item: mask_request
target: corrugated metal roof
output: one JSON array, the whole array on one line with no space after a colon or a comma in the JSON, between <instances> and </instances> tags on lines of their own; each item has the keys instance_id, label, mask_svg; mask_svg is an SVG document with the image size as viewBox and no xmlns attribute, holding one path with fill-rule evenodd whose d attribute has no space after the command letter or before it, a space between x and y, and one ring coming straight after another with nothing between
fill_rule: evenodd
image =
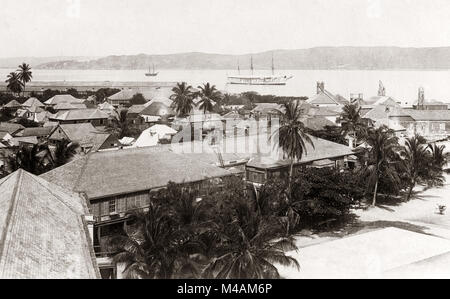
<instances>
[{"instance_id":1,"label":"corrugated metal roof","mask_svg":"<svg viewBox=\"0 0 450 299\"><path fill-rule=\"evenodd\" d=\"M52 278L56 279L67 278L101 278L93 253L91 241L88 235L87 228L82 219L83 215L90 214L85 201L76 194L66 190L22 170L18 170L0 181L0 239L0 278L19 278L23 279L36 278Z\"/></svg>"}]
</instances>

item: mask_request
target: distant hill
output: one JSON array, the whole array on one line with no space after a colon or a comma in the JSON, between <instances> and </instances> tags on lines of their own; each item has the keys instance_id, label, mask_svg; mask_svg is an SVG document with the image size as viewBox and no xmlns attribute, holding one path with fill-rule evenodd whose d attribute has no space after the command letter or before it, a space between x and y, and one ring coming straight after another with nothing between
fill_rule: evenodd
<instances>
[{"instance_id":1,"label":"distant hill","mask_svg":"<svg viewBox=\"0 0 450 299\"><path fill-rule=\"evenodd\" d=\"M153 62L159 69L236 69L239 60L241 69L249 69L250 56L253 56L255 69L270 69L272 53L275 58L275 65L277 69L343 69L350 70L354 69L369 70L400 69L450 69L450 47L434 48L410 48L388 47L320 47L316 48L293 50L277 50L259 53L242 55L229 55L198 53L198 52L165 55L148 55L144 54L123 56L112 56L86 61L78 61L73 59L43 63L36 67L44 69L146 69Z\"/></svg>"},{"instance_id":2,"label":"distant hill","mask_svg":"<svg viewBox=\"0 0 450 299\"><path fill-rule=\"evenodd\" d=\"M64 56L62 57L20 57L4 58L0 58L0 68L17 68L18 65L24 62L29 63L33 69L35 66L48 63L56 63L61 61L72 60L70 61L80 62L88 60L96 59L99 57L86 57L72 56L68 57Z\"/></svg>"}]
</instances>

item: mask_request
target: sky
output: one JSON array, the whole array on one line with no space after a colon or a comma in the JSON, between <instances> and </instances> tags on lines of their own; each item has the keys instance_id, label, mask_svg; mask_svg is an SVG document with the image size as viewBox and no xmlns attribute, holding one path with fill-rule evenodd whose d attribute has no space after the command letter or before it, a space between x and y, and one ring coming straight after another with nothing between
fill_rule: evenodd
<instances>
[{"instance_id":1,"label":"sky","mask_svg":"<svg viewBox=\"0 0 450 299\"><path fill-rule=\"evenodd\" d=\"M244 54L279 49L297 49L321 46L376 46L431 47L450 46L450 1L444 0L214 0L0 0L0 57L22 57L131 55L140 53L153 54L165 54L187 52L199 52L233 54Z\"/></svg>"}]
</instances>

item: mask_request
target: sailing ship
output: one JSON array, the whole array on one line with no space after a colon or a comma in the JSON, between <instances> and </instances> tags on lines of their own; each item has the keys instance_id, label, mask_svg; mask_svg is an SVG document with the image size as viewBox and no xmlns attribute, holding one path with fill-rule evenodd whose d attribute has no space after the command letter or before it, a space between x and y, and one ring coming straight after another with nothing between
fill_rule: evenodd
<instances>
[{"instance_id":1,"label":"sailing ship","mask_svg":"<svg viewBox=\"0 0 450 299\"><path fill-rule=\"evenodd\" d=\"M273 55L272 57L272 75L268 76L262 76L254 75L253 58L251 56L251 75L240 75L240 68L238 62L238 76L228 76L228 84L251 85L286 85L287 81L294 76L280 75L275 75L275 71Z\"/></svg>"},{"instance_id":2,"label":"sailing ship","mask_svg":"<svg viewBox=\"0 0 450 299\"><path fill-rule=\"evenodd\" d=\"M152 71L149 66L149 70L148 73L145 74L145 76L149 77L153 77L158 75L158 72L155 72L155 67L153 63L152 66Z\"/></svg>"}]
</instances>

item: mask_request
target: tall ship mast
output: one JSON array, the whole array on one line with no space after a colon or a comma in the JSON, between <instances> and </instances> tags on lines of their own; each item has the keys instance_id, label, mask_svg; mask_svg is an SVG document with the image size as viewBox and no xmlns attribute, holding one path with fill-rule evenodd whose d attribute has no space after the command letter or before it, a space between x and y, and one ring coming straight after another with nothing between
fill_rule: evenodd
<instances>
[{"instance_id":1,"label":"tall ship mast","mask_svg":"<svg viewBox=\"0 0 450 299\"><path fill-rule=\"evenodd\" d=\"M149 71L144 75L146 76L157 76L158 74L158 72L155 72L155 67L153 63L152 66L152 71L149 66Z\"/></svg>"},{"instance_id":2,"label":"tall ship mast","mask_svg":"<svg viewBox=\"0 0 450 299\"><path fill-rule=\"evenodd\" d=\"M275 70L273 54L272 55L272 64L271 69L273 74L269 76L259 75L255 75L254 73L253 56L250 57L250 67L251 75L241 75L240 71L239 62L238 63L238 75L232 76L228 76L228 84L247 85L286 85L287 81L294 76L280 75L275 75Z\"/></svg>"}]
</instances>

